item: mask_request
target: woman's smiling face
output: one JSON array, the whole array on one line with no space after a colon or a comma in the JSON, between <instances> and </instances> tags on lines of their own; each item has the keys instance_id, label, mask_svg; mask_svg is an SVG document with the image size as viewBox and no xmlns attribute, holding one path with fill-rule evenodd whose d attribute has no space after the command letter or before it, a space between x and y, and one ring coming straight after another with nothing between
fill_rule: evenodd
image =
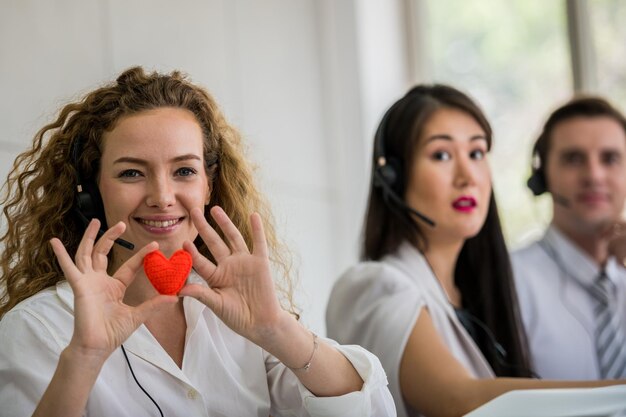
<instances>
[{"instance_id":1,"label":"woman's smiling face","mask_svg":"<svg viewBox=\"0 0 626 417\"><path fill-rule=\"evenodd\" d=\"M165 107L141 112L125 117L118 121L113 130L104 135L98 185L101 193L107 222L111 226L122 220L127 226L122 238L129 241L139 248L152 241L158 241L162 251L168 256L181 247L185 240L194 240L198 233L190 218L190 211L196 207L203 208L209 201L210 191L205 166L202 129L192 113L183 109ZM120 252L120 248L114 247L114 255Z\"/></svg>"}]
</instances>

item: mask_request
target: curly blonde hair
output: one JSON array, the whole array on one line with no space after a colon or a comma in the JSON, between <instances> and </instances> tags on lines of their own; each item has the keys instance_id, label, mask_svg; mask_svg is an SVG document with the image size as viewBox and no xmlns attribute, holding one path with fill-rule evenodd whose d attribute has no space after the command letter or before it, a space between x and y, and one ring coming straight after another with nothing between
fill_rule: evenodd
<instances>
[{"instance_id":1,"label":"curly blonde hair","mask_svg":"<svg viewBox=\"0 0 626 417\"><path fill-rule=\"evenodd\" d=\"M133 67L123 72L115 81L88 94L80 101L64 106L56 120L45 126L35 135L32 147L17 157L7 178L2 199L3 213L6 219L6 231L0 238L4 250L0 256L1 277L0 284L6 284L6 291L0 300L0 318L19 302L64 279L48 240L58 236L72 256L76 252L84 230L84 224L77 219L74 211L78 168L82 180L96 182L101 155L103 134L113 129L120 118L155 108L170 107L186 109L193 113L204 134L204 161L218 161L207 165L207 173L212 190L210 203L205 207L205 217L215 229L219 229L209 214L210 207L220 205L241 232L249 247L253 245L249 214L257 211L263 219L272 263L280 278L276 280L276 286L284 308L297 315L292 295L293 285L290 276L291 264L287 248L277 239L269 207L254 184L251 166L245 159L240 135L225 119L212 97L202 88L193 84L177 70L169 74L147 73L140 67ZM195 243L202 254L213 259L204 242L199 237ZM80 141L80 154L75 162L72 153L78 145L76 141Z\"/></svg>"}]
</instances>

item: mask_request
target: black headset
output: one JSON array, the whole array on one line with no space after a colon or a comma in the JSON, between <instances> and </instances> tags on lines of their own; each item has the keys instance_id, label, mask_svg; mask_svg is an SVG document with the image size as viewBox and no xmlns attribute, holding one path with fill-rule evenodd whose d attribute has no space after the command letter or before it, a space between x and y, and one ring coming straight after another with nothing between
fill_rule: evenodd
<instances>
[{"instance_id":1,"label":"black headset","mask_svg":"<svg viewBox=\"0 0 626 417\"><path fill-rule=\"evenodd\" d=\"M381 188L383 195L383 199L387 205L391 207L391 203L395 203L396 206L415 215L421 220L433 228L435 226L435 222L423 214L409 206L399 195L400 180L400 176L402 172L402 166L401 162L398 158L386 156L385 143L385 132L390 114L394 107L392 106L384 115L379 125L375 135L374 141L373 186L376 188Z\"/></svg>"},{"instance_id":2,"label":"black headset","mask_svg":"<svg viewBox=\"0 0 626 417\"><path fill-rule=\"evenodd\" d=\"M98 237L102 236L107 228L107 223L101 196L96 182L92 180L85 180L81 174L80 163L80 157L83 153L84 143L83 139L79 137L74 139L71 145L70 154L71 161L76 173L76 193L73 210L81 224L86 228L91 220L95 218L99 220L101 224L100 229L98 232ZM130 250L134 250L134 244L118 237L114 242Z\"/></svg>"},{"instance_id":3,"label":"black headset","mask_svg":"<svg viewBox=\"0 0 626 417\"><path fill-rule=\"evenodd\" d=\"M538 143L543 139L540 137L535 144L533 148L531 174L526 183L529 189L532 191L533 195L538 196L548 191L545 173L545 167L538 149Z\"/></svg>"}]
</instances>

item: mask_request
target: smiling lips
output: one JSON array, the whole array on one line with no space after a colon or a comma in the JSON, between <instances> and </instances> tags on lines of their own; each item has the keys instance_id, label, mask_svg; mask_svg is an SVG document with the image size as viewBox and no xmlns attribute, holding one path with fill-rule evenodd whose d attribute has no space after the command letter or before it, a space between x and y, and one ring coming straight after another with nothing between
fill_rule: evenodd
<instances>
[{"instance_id":1,"label":"smiling lips","mask_svg":"<svg viewBox=\"0 0 626 417\"><path fill-rule=\"evenodd\" d=\"M476 208L477 204L476 200L470 196L462 196L455 200L452 204L453 208L458 211L463 212L470 212Z\"/></svg>"},{"instance_id":2,"label":"smiling lips","mask_svg":"<svg viewBox=\"0 0 626 417\"><path fill-rule=\"evenodd\" d=\"M586 204L593 205L604 203L608 201L607 195L605 193L595 192L587 192L585 193L580 193L577 197L578 201Z\"/></svg>"},{"instance_id":3,"label":"smiling lips","mask_svg":"<svg viewBox=\"0 0 626 417\"><path fill-rule=\"evenodd\" d=\"M166 233L174 229L177 224L181 222L184 218L178 218L162 219L158 220L154 219L150 219L136 218L137 223L138 222L151 232L156 233Z\"/></svg>"}]
</instances>

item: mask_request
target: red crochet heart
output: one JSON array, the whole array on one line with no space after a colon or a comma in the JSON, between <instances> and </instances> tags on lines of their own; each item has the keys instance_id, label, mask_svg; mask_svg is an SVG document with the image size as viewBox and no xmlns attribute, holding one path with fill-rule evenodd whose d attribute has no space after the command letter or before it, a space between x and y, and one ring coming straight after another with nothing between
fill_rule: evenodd
<instances>
[{"instance_id":1,"label":"red crochet heart","mask_svg":"<svg viewBox=\"0 0 626 417\"><path fill-rule=\"evenodd\" d=\"M186 251L181 249L174 252L169 261L161 251L157 250L150 253L145 256L143 262L144 270L151 283L160 294L171 295L177 294L184 285L192 266L192 260L191 255Z\"/></svg>"}]
</instances>

